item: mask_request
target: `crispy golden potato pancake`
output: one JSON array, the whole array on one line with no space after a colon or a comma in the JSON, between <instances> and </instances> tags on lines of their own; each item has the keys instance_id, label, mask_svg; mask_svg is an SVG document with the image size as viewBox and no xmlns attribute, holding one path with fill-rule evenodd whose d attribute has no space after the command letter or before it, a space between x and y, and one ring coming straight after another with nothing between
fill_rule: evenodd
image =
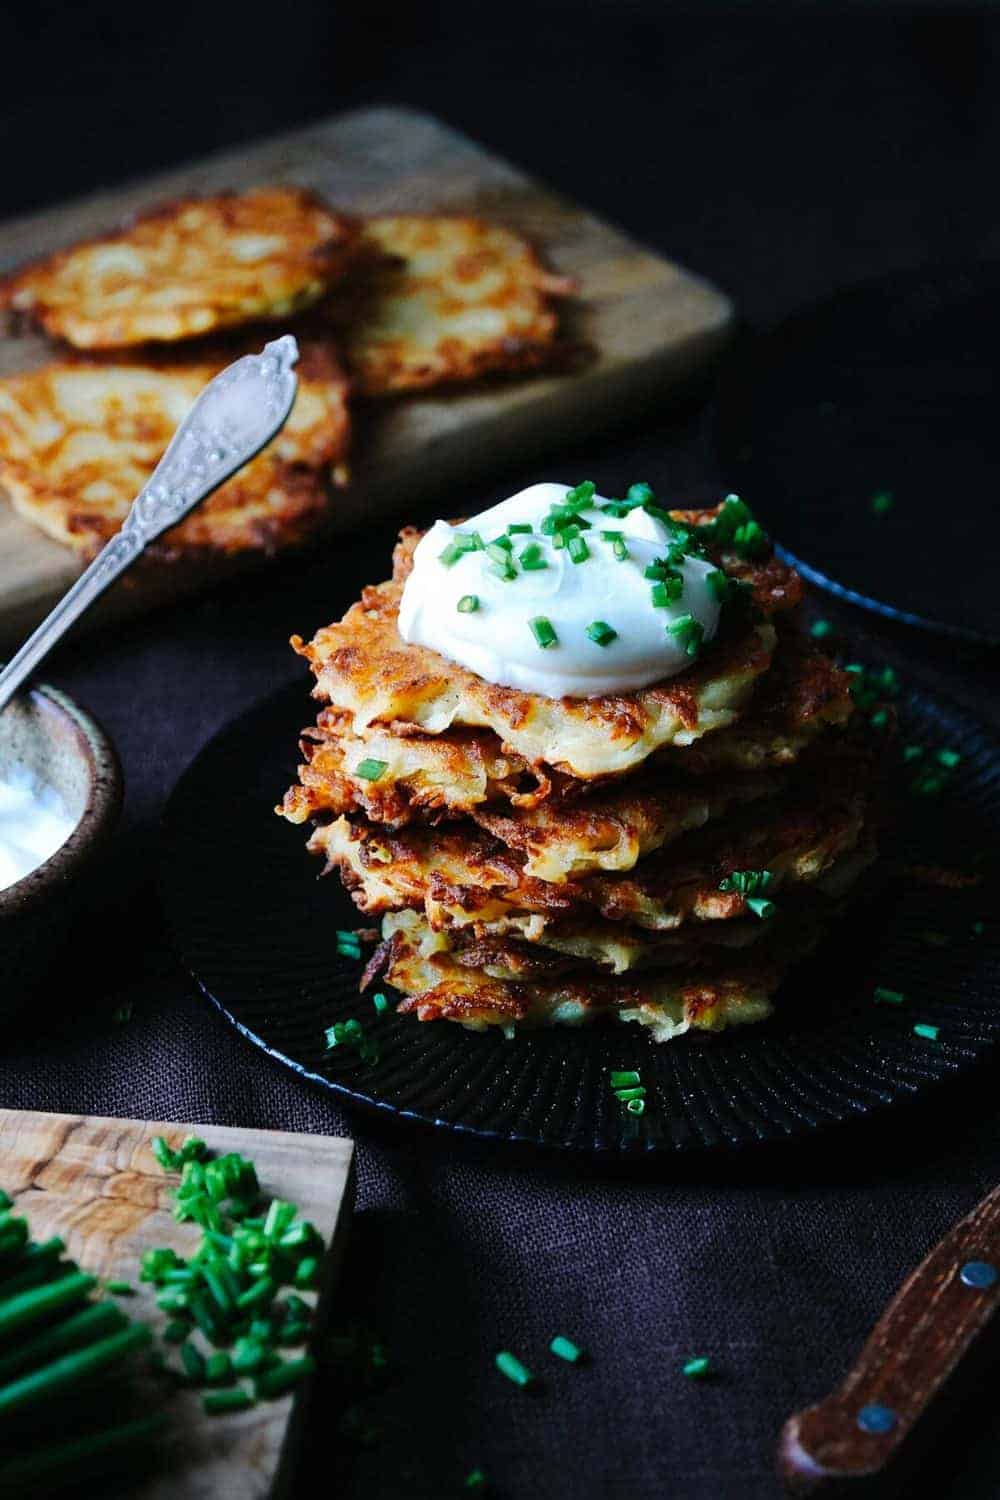
<instances>
[{"instance_id":1,"label":"crispy golden potato pancake","mask_svg":"<svg viewBox=\"0 0 1000 1500\"><path fill-rule=\"evenodd\" d=\"M178 424L204 386L233 355L205 363L108 363L85 360L64 361L0 380L0 487L22 515L53 537L87 557L95 553L122 524L132 499L149 478ZM149 550L161 559L201 552L273 551L299 541L317 526L327 511L327 482L342 478L350 437L346 381L330 352L318 346L304 350L298 366L299 384L294 408L282 432L248 465Z\"/></svg>"},{"instance_id":2,"label":"crispy golden potato pancake","mask_svg":"<svg viewBox=\"0 0 1000 1500\"><path fill-rule=\"evenodd\" d=\"M472 218L404 215L370 218L361 225L359 271L343 289L336 289L326 309L339 332L348 367L359 391L368 396L381 396L500 374L517 374L551 365L557 348L558 320L554 299L574 291L573 281L547 271L530 245L513 231Z\"/></svg>"},{"instance_id":3,"label":"crispy golden potato pancake","mask_svg":"<svg viewBox=\"0 0 1000 1500\"><path fill-rule=\"evenodd\" d=\"M517 809L534 810L549 802L552 811L580 793L582 783L527 761L507 748L492 731L453 728L437 735L395 733L392 728L372 724L356 735L349 716L329 707L321 710L316 725L304 731L301 747L306 762L299 769L299 782L286 793L282 813L297 825L319 815L363 813L372 821L399 828L415 818L431 822L509 803ZM647 764L664 782L685 783L688 774L783 770L792 766L823 732L846 723L853 711L849 676L793 632L782 632L770 671L762 679L745 714L735 724L683 748L669 748L655 754ZM380 761L386 768L374 782L356 775L355 767L367 760Z\"/></svg>"},{"instance_id":4,"label":"crispy golden potato pancake","mask_svg":"<svg viewBox=\"0 0 1000 1500\"><path fill-rule=\"evenodd\" d=\"M533 764L541 762L569 776L586 779L631 771L664 745L690 745L707 733L727 727L738 717L759 678L769 669L776 644L775 628L767 622L741 630L731 639L716 639L690 671L629 695L554 699L492 684L428 648L403 642L397 627L399 600L419 533L405 531L395 557L394 580L366 589L340 622L321 629L309 644L293 636L292 647L309 660L317 680L314 694L348 716L355 734L375 724L439 735L454 726L493 730L505 746ZM751 573L758 602L783 610L797 601L799 585L794 571L768 560Z\"/></svg>"},{"instance_id":5,"label":"crispy golden potato pancake","mask_svg":"<svg viewBox=\"0 0 1000 1500\"><path fill-rule=\"evenodd\" d=\"M525 856L525 875L556 883L600 870L628 870L651 851L745 803L779 793L784 783L781 771L769 774L732 777L709 786L705 779L678 783L643 774L580 798L543 801L537 805L496 810L482 806L473 806L472 817L485 831ZM341 796L330 796L330 777L335 788L341 784L335 768L322 774L322 767L335 766L344 746L336 741L323 743L311 764L301 768L302 783L290 789L278 812L299 824L325 803L328 811L332 800L343 803ZM366 783L376 795L365 801L377 802L377 782ZM402 746L413 742L404 739L394 742ZM403 827L409 817L392 825Z\"/></svg>"},{"instance_id":6,"label":"crispy golden potato pancake","mask_svg":"<svg viewBox=\"0 0 1000 1500\"><path fill-rule=\"evenodd\" d=\"M449 950L446 936L433 930L419 915L409 912L392 919L387 945L385 978L407 996L398 1009L401 1014L415 1013L421 1021L449 1020L479 1031L496 1025L511 1033L519 1026L578 1025L605 1018L637 1022L649 1029L655 1042L671 1040L691 1029L711 1031L762 1020L771 1013L771 998L791 965L809 951L823 935L824 921L817 917L798 923L794 931L740 954L713 954L686 965L631 977L606 977L583 971L546 979L504 981L461 965Z\"/></svg>"},{"instance_id":7,"label":"crispy golden potato pancake","mask_svg":"<svg viewBox=\"0 0 1000 1500\"><path fill-rule=\"evenodd\" d=\"M118 348L152 341L171 342L254 320L284 318L319 299L344 271L355 251L356 226L331 210L315 195L301 188L275 187L213 197L180 199L149 210L119 232L69 247L0 280L0 306L29 314L48 332L86 350Z\"/></svg>"},{"instance_id":8,"label":"crispy golden potato pancake","mask_svg":"<svg viewBox=\"0 0 1000 1500\"><path fill-rule=\"evenodd\" d=\"M466 823L444 824L433 829L410 827L394 832L361 821L341 818L315 829L307 847L325 857L327 870L337 866L359 909L371 913L412 908L423 911L437 930L475 924L479 930L506 931L517 929L534 941L546 925L599 915L609 920L658 931L675 929L687 922L721 921L749 914L743 894L719 890L719 882L733 871L767 869L772 873L774 889L816 881L861 841L870 791L862 775L834 766L786 796L683 836L624 873L599 873L554 885L525 874L526 857Z\"/></svg>"},{"instance_id":9,"label":"crispy golden potato pancake","mask_svg":"<svg viewBox=\"0 0 1000 1500\"><path fill-rule=\"evenodd\" d=\"M620 786L585 797L504 811L476 808L472 818L483 829L525 857L524 875L554 883L580 878L598 871L627 871L652 852L673 842L680 835L718 819L733 809L780 792L783 782L780 773L767 776L754 775L710 783L704 781L673 787L655 775L627 778Z\"/></svg>"}]
</instances>

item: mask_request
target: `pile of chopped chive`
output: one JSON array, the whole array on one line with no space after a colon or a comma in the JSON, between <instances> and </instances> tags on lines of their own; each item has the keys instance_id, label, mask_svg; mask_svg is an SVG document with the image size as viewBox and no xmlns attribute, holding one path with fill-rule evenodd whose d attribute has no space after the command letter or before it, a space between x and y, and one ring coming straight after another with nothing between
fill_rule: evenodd
<instances>
[{"instance_id":1,"label":"pile of chopped chive","mask_svg":"<svg viewBox=\"0 0 1000 1500\"><path fill-rule=\"evenodd\" d=\"M129 1374L132 1358L151 1343L153 1333L145 1323L131 1321L115 1302L97 1299L98 1280L64 1257L65 1245L60 1237L33 1243L25 1217L16 1214L10 1196L0 1191L0 1493L15 1495L39 1494L85 1474L96 1478L119 1463L133 1464L166 1423L162 1411L124 1420L130 1386L111 1392L106 1382ZM109 1423L109 1409L119 1414Z\"/></svg>"},{"instance_id":2,"label":"pile of chopped chive","mask_svg":"<svg viewBox=\"0 0 1000 1500\"><path fill-rule=\"evenodd\" d=\"M628 1113L634 1116L641 1116L645 1110L645 1088L641 1083L639 1071L634 1070L617 1070L610 1073L611 1088L618 1102L624 1105Z\"/></svg>"},{"instance_id":3,"label":"pile of chopped chive","mask_svg":"<svg viewBox=\"0 0 1000 1500\"><path fill-rule=\"evenodd\" d=\"M174 1218L199 1224L204 1234L193 1254L186 1260L169 1247L147 1251L142 1258L140 1279L155 1286L157 1305L170 1317L163 1334L166 1343L177 1346L182 1369L172 1371L186 1383L208 1388L202 1398L205 1411L212 1414L245 1409L258 1400L278 1397L298 1384L315 1367L308 1353L284 1360L278 1350L302 1348L309 1339L312 1309L299 1293L316 1287L323 1245L314 1225L299 1218L295 1205L275 1198L265 1205L253 1163L236 1152L215 1156L200 1139L189 1137L176 1152L161 1136L151 1142L155 1157L165 1171L181 1173L174 1195ZM293 1289L288 1295L278 1296L284 1287ZM250 1376L252 1388L241 1380Z\"/></svg>"}]
</instances>

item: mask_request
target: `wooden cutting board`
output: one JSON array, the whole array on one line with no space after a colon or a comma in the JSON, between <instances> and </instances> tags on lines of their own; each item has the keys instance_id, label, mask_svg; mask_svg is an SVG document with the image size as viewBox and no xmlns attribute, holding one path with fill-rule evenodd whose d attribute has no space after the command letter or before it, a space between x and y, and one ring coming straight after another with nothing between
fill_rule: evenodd
<instances>
[{"instance_id":1,"label":"wooden cutting board","mask_svg":"<svg viewBox=\"0 0 1000 1500\"><path fill-rule=\"evenodd\" d=\"M0 1183L28 1218L33 1239L40 1241L58 1233L66 1242L68 1255L97 1277L128 1280L140 1293L120 1302L123 1310L160 1330L165 1322L149 1287L138 1282L142 1251L162 1244L189 1256L200 1238L196 1226L174 1222L168 1190L177 1179L165 1177L150 1149L151 1138L161 1134L176 1148L188 1134L197 1134L216 1152L238 1151L254 1160L264 1193L295 1202L330 1247L315 1323L320 1328L346 1236L353 1198L353 1145L345 1139L289 1133L0 1110ZM154 1475L144 1476L129 1493L136 1500L269 1500L287 1491L309 1388L303 1385L295 1393L236 1414L205 1416L198 1393L181 1390L170 1402L171 1422Z\"/></svg>"},{"instance_id":2,"label":"wooden cutting board","mask_svg":"<svg viewBox=\"0 0 1000 1500\"><path fill-rule=\"evenodd\" d=\"M333 501L335 528L378 514L405 518L416 501L586 435L659 398L687 379L719 349L732 319L729 299L703 280L652 252L431 117L403 108L378 108L350 114L295 132L0 226L0 271L117 224L129 214L171 196L278 182L314 187L338 207L359 212L468 212L520 229L536 243L553 269L577 277L581 294L566 317L567 333L596 349L596 358L575 374L487 384L472 392L402 399L366 409L357 425L352 484ZM36 623L76 575L72 555L14 515L4 501L0 506L0 642L7 643ZM136 584L119 583L100 609L105 621L205 584L212 571L178 567ZM0 375L43 363L51 351L39 337L0 339Z\"/></svg>"}]
</instances>

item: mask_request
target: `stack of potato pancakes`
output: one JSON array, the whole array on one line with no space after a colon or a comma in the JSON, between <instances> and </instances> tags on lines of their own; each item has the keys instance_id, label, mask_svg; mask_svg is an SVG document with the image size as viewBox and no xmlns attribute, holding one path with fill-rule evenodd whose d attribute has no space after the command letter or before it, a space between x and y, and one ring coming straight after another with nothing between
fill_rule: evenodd
<instances>
[{"instance_id":1,"label":"stack of potato pancakes","mask_svg":"<svg viewBox=\"0 0 1000 1500\"><path fill-rule=\"evenodd\" d=\"M816 945L875 856L874 826L880 738L854 711L849 677L813 646L798 617L804 587L796 573L773 557L769 540L734 496L712 511L671 511L733 584L718 633L684 672L637 692L612 696L556 699L495 685L397 633L398 607L419 534L403 532L390 581L368 588L343 619L293 647L310 660L323 709L300 743L305 760L279 811L292 822L315 824L308 847L337 869L362 912L382 915L382 940L362 982L382 977L406 995L399 1011L480 1027L580 1023L608 1015L647 1026L656 1040L763 1019L789 966Z\"/></svg>"}]
</instances>

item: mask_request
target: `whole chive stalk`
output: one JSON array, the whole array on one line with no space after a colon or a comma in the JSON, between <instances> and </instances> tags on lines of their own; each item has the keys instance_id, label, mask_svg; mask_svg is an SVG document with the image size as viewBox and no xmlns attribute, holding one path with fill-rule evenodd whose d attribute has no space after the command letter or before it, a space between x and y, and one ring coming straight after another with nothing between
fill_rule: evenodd
<instances>
[{"instance_id":1,"label":"whole chive stalk","mask_svg":"<svg viewBox=\"0 0 1000 1500\"><path fill-rule=\"evenodd\" d=\"M97 1284L95 1276L83 1273L76 1274L15 1295L0 1302L0 1344L21 1331L85 1299Z\"/></svg>"},{"instance_id":2,"label":"whole chive stalk","mask_svg":"<svg viewBox=\"0 0 1000 1500\"><path fill-rule=\"evenodd\" d=\"M121 1331L128 1326L128 1320L123 1312L112 1303L98 1302L89 1305L21 1343L9 1353L0 1357L0 1382L5 1382L24 1371L49 1362L57 1357L88 1344L100 1336Z\"/></svg>"},{"instance_id":3,"label":"whole chive stalk","mask_svg":"<svg viewBox=\"0 0 1000 1500\"><path fill-rule=\"evenodd\" d=\"M67 1354L0 1388L0 1421L14 1412L77 1387L151 1342L152 1332L146 1324L134 1324L124 1330L81 1349Z\"/></svg>"},{"instance_id":4,"label":"whole chive stalk","mask_svg":"<svg viewBox=\"0 0 1000 1500\"><path fill-rule=\"evenodd\" d=\"M147 1443L161 1433L166 1424L166 1414L156 1413L58 1444L40 1444L24 1456L0 1461L0 1493L11 1495L48 1494L57 1484L61 1487L64 1480L77 1480L97 1463L99 1474L103 1472L107 1461L111 1456Z\"/></svg>"}]
</instances>

